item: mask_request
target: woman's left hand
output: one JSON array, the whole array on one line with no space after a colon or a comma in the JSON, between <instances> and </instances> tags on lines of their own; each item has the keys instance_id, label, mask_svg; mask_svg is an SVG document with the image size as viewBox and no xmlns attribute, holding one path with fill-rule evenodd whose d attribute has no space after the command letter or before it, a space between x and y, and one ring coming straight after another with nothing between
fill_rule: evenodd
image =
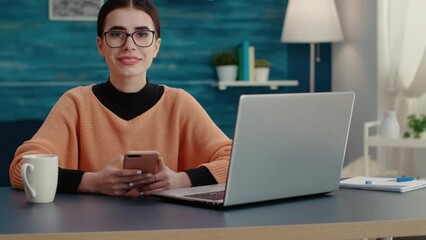
<instances>
[{"instance_id":1,"label":"woman's left hand","mask_svg":"<svg viewBox=\"0 0 426 240\"><path fill-rule=\"evenodd\" d=\"M155 191L160 191L170 189L187 187L191 187L191 182L187 173L183 172L175 172L169 168L165 165L163 160L160 156L157 161L157 169L158 169L156 173L152 175L148 182L140 183L135 183L135 187L137 188L141 195L151 195Z\"/></svg>"}]
</instances>

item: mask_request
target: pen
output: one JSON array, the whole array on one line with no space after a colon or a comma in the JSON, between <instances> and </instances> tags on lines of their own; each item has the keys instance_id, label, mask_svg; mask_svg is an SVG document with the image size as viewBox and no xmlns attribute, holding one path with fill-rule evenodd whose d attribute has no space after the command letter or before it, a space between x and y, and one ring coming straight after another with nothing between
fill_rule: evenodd
<instances>
[{"instance_id":1,"label":"pen","mask_svg":"<svg viewBox=\"0 0 426 240\"><path fill-rule=\"evenodd\" d=\"M396 178L396 182L400 182L413 181L415 178L411 176L407 177L400 177Z\"/></svg>"},{"instance_id":2,"label":"pen","mask_svg":"<svg viewBox=\"0 0 426 240\"><path fill-rule=\"evenodd\" d=\"M408 177L400 177L388 180L387 181L405 182L411 181L415 180L415 177L411 176L406 176ZM365 183L366 185L370 185L374 183L373 182L372 180L366 180Z\"/></svg>"}]
</instances>

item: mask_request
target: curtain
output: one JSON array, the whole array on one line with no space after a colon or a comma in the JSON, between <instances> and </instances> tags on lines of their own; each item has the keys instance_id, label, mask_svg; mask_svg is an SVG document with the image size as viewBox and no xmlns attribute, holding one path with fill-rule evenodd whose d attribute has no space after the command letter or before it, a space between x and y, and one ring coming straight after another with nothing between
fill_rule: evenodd
<instances>
[{"instance_id":1,"label":"curtain","mask_svg":"<svg viewBox=\"0 0 426 240\"><path fill-rule=\"evenodd\" d=\"M398 119L405 130L406 125L406 118L407 114L416 113L426 113L425 109L419 109L426 89L426 79L422 79L418 78L414 81L416 74L422 71L419 67L426 50L426 1L422 0L387 0L386 16L387 20L384 27L387 41L383 43L385 46L385 63L388 63L387 78L389 81L389 91L392 96L395 109L398 115Z\"/></svg>"},{"instance_id":2,"label":"curtain","mask_svg":"<svg viewBox=\"0 0 426 240\"><path fill-rule=\"evenodd\" d=\"M426 113L426 24L426 0L382 0L379 4L379 19L378 23L379 37L379 46L382 50L379 56L383 64L378 76L384 76L382 80L386 82L383 86L386 88L382 97L382 102L386 102L385 100L390 100L380 106L381 112L389 110L395 110L397 114L402 134L407 130L407 115L414 113ZM400 154L404 160L398 159L399 170L409 175L412 168L412 160L409 161L412 155L412 150L408 149L404 149ZM389 153L380 157L387 157Z\"/></svg>"}]
</instances>

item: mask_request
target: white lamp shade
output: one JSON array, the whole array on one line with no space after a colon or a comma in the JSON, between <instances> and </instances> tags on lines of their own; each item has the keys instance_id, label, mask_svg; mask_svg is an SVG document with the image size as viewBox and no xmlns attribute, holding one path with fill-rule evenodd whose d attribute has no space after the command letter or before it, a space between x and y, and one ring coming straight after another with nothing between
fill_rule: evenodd
<instances>
[{"instance_id":1,"label":"white lamp shade","mask_svg":"<svg viewBox=\"0 0 426 240\"><path fill-rule=\"evenodd\" d=\"M281 38L281 42L306 43L334 42L343 40L343 36L339 19L334 0L289 0L284 21L282 34Z\"/></svg>"}]
</instances>

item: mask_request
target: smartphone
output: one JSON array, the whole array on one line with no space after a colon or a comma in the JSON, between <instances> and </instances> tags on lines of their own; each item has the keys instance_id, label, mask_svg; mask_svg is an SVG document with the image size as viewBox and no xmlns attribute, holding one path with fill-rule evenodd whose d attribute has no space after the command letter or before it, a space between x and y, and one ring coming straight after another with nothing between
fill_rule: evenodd
<instances>
[{"instance_id":1,"label":"smartphone","mask_svg":"<svg viewBox=\"0 0 426 240\"><path fill-rule=\"evenodd\" d=\"M151 173L155 173L156 171L157 164L157 160L159 156L159 152L157 151L128 151L125 155L123 163L123 168L126 169L138 169L142 171L144 173L148 172Z\"/></svg>"}]
</instances>

